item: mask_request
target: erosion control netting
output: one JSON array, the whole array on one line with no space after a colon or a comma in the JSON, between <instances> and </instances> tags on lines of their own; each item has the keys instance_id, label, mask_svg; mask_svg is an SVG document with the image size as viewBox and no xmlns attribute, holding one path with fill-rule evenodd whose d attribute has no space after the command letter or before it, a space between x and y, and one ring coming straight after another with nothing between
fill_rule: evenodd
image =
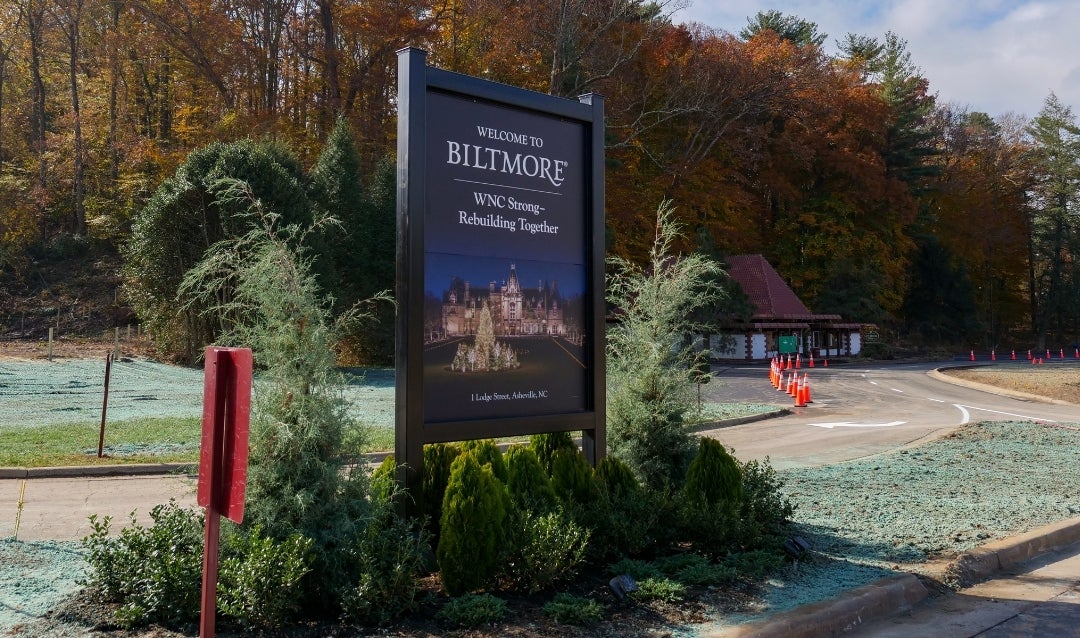
<instances>
[{"instance_id":1,"label":"erosion control netting","mask_svg":"<svg viewBox=\"0 0 1080 638\"><path fill-rule=\"evenodd\" d=\"M77 542L19 542L8 539L0 539L0 635L15 635L13 628L32 622L56 605L66 596L79 588L76 582L82 578L85 572L85 563ZM21 635L31 636L35 633L25 633Z\"/></svg>"},{"instance_id":2,"label":"erosion control netting","mask_svg":"<svg viewBox=\"0 0 1080 638\"><path fill-rule=\"evenodd\" d=\"M796 508L797 531L812 545L809 553L772 578L766 586L760 611L776 612L825 599L899 571L923 572L929 559L950 556L993 540L1014 535L1080 515L1080 424L1056 426L1024 422L987 422L965 425L953 434L923 446L836 465L778 471ZM716 619L720 626L745 621L744 617Z\"/></svg>"},{"instance_id":3,"label":"erosion control netting","mask_svg":"<svg viewBox=\"0 0 1080 638\"><path fill-rule=\"evenodd\" d=\"M0 429L63 423L100 420L103 400L105 360L59 360L52 362L0 362ZM111 366L107 416L111 421L137 417L186 416L200 416L202 408L202 371L141 360L118 360Z\"/></svg>"},{"instance_id":4,"label":"erosion control netting","mask_svg":"<svg viewBox=\"0 0 1080 638\"><path fill-rule=\"evenodd\" d=\"M105 360L76 360L0 362L0 430L72 422L95 422L100 420L104 395ZM107 419L113 421L139 417L199 417L202 413L203 371L144 360L120 359L111 365L107 413ZM391 369L350 370L346 373L350 383L344 393L358 419L372 426L392 428L394 409L394 374Z\"/></svg>"}]
</instances>

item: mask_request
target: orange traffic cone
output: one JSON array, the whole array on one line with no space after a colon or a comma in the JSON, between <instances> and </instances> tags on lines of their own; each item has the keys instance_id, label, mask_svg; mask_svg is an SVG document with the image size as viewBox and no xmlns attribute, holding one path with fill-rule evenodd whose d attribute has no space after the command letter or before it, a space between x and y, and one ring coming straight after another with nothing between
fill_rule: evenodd
<instances>
[{"instance_id":1,"label":"orange traffic cone","mask_svg":"<svg viewBox=\"0 0 1080 638\"><path fill-rule=\"evenodd\" d=\"M785 383L783 373L781 373L780 384L777 389L783 392L788 392L790 388L791 381L789 377Z\"/></svg>"},{"instance_id":2,"label":"orange traffic cone","mask_svg":"<svg viewBox=\"0 0 1080 638\"><path fill-rule=\"evenodd\" d=\"M796 383L794 399L795 399L794 406L797 407L806 407L805 397L805 393L802 388L802 384L797 377L796 379Z\"/></svg>"},{"instance_id":3,"label":"orange traffic cone","mask_svg":"<svg viewBox=\"0 0 1080 638\"><path fill-rule=\"evenodd\" d=\"M815 367L815 363L813 353L811 352L809 356L809 368L813 368Z\"/></svg>"},{"instance_id":4,"label":"orange traffic cone","mask_svg":"<svg viewBox=\"0 0 1080 638\"><path fill-rule=\"evenodd\" d=\"M1064 359L1065 357L1063 347L1060 351L1060 355L1059 358Z\"/></svg>"},{"instance_id":5,"label":"orange traffic cone","mask_svg":"<svg viewBox=\"0 0 1080 638\"><path fill-rule=\"evenodd\" d=\"M991 361L996 361L996 350L992 350L991 355Z\"/></svg>"},{"instance_id":6,"label":"orange traffic cone","mask_svg":"<svg viewBox=\"0 0 1080 638\"><path fill-rule=\"evenodd\" d=\"M795 365L795 369L800 369L801 367L801 357L799 353L796 354Z\"/></svg>"},{"instance_id":7,"label":"orange traffic cone","mask_svg":"<svg viewBox=\"0 0 1080 638\"><path fill-rule=\"evenodd\" d=\"M1016 355L1015 350L1012 350L1011 353L1011 360L1016 360Z\"/></svg>"},{"instance_id":8,"label":"orange traffic cone","mask_svg":"<svg viewBox=\"0 0 1080 638\"><path fill-rule=\"evenodd\" d=\"M799 381L798 375L793 373L787 390L789 395L794 398L797 393Z\"/></svg>"},{"instance_id":9,"label":"orange traffic cone","mask_svg":"<svg viewBox=\"0 0 1080 638\"><path fill-rule=\"evenodd\" d=\"M789 354L786 358L786 369L790 371L793 367L793 363L790 355Z\"/></svg>"},{"instance_id":10,"label":"orange traffic cone","mask_svg":"<svg viewBox=\"0 0 1080 638\"><path fill-rule=\"evenodd\" d=\"M804 402L808 404L813 402L810 388L808 380L808 376L804 374L803 381L802 389L804 396Z\"/></svg>"},{"instance_id":11,"label":"orange traffic cone","mask_svg":"<svg viewBox=\"0 0 1080 638\"><path fill-rule=\"evenodd\" d=\"M973 349L970 354L970 361L975 361L975 355Z\"/></svg>"},{"instance_id":12,"label":"orange traffic cone","mask_svg":"<svg viewBox=\"0 0 1080 638\"><path fill-rule=\"evenodd\" d=\"M823 359L823 367L828 367L828 363L827 359Z\"/></svg>"}]
</instances>

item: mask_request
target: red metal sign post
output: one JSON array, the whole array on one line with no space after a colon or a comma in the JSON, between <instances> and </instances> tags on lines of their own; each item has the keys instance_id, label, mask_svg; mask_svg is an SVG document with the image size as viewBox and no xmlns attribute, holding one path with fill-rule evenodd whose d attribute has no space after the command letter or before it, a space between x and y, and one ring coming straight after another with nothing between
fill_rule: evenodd
<instances>
[{"instance_id":1,"label":"red metal sign post","mask_svg":"<svg viewBox=\"0 0 1080 638\"><path fill-rule=\"evenodd\" d=\"M219 548L219 519L221 515L237 523L243 521L248 451L252 371L253 359L251 349L207 347L205 355L203 422L197 496L198 505L206 508L200 637L211 638L215 631L216 600Z\"/></svg>"}]
</instances>

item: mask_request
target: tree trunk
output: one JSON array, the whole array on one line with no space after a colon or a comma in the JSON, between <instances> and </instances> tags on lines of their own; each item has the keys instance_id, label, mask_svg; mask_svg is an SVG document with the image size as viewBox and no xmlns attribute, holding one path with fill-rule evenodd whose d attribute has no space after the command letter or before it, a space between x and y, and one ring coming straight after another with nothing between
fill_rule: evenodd
<instances>
[{"instance_id":1,"label":"tree trunk","mask_svg":"<svg viewBox=\"0 0 1080 638\"><path fill-rule=\"evenodd\" d=\"M38 165L33 198L36 204L39 226L39 240L44 241L47 235L46 204L46 190L47 168L45 138L46 119L45 96L45 87L42 75L43 53L44 3L39 0L33 0L24 5L30 48L31 98L30 133L30 145L38 159Z\"/></svg>"},{"instance_id":2,"label":"tree trunk","mask_svg":"<svg viewBox=\"0 0 1080 638\"><path fill-rule=\"evenodd\" d=\"M333 13L333 0L319 0L320 22L323 30L325 66L324 71L324 91L326 91L326 104L324 110L324 130L329 132L340 112L342 95L339 78L339 59Z\"/></svg>"},{"instance_id":3,"label":"tree trunk","mask_svg":"<svg viewBox=\"0 0 1080 638\"><path fill-rule=\"evenodd\" d=\"M85 202L85 166L84 157L85 153L82 135L80 99L77 74L80 39L80 26L83 4L82 0L75 0L68 5L65 17L66 24L64 30L68 44L68 71L73 122L74 124L72 198L72 232L77 235L86 235Z\"/></svg>"}]
</instances>

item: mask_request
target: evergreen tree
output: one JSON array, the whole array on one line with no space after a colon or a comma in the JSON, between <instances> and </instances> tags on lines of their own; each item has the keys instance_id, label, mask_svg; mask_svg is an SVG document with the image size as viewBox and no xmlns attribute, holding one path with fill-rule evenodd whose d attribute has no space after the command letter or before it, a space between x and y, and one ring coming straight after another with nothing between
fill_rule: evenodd
<instances>
[{"instance_id":1,"label":"evergreen tree","mask_svg":"<svg viewBox=\"0 0 1080 638\"><path fill-rule=\"evenodd\" d=\"M1080 274L1070 256L1080 252L1080 211L1080 129L1070 108L1051 93L1045 101L1043 107L1028 129L1034 146L1030 158L1035 174L1035 184L1030 202L1029 287L1032 327L1039 348L1045 347L1048 334L1054 329L1063 336L1071 327L1075 339L1077 328L1077 297L1080 292Z\"/></svg>"},{"instance_id":2,"label":"evergreen tree","mask_svg":"<svg viewBox=\"0 0 1080 638\"><path fill-rule=\"evenodd\" d=\"M619 258L609 258L608 300L619 320L608 330L608 451L628 463L647 486L657 489L680 480L693 453L693 442L685 426L685 416L696 405L690 368L698 354L686 343L685 335L706 330L692 319L697 309L713 305L722 292L708 283L721 272L718 264L700 254L678 255L673 252L675 240L681 236L669 202L664 202L657 211L654 241L646 265L640 266Z\"/></svg>"},{"instance_id":3,"label":"evergreen tree","mask_svg":"<svg viewBox=\"0 0 1080 638\"><path fill-rule=\"evenodd\" d=\"M201 354L202 348L232 326L235 319L228 314L232 291L230 286L222 286L214 300L200 300L179 294L181 283L186 274L207 255L217 242L242 237L254 227L253 217L247 213L250 202L218 197L215 185L226 179L242 180L262 206L278 215L283 227L290 224L309 225L312 219L312 206L307 194L307 178L297 160L286 147L270 142L257 142L249 139L226 144L214 143L192 152L171 178L165 179L144 208L135 216L130 240L124 249L126 260L124 271L128 294L136 311L163 352L178 359L193 363Z\"/></svg>"},{"instance_id":4,"label":"evergreen tree","mask_svg":"<svg viewBox=\"0 0 1080 638\"><path fill-rule=\"evenodd\" d=\"M820 48L828 34L819 33L817 24L813 22L791 15L786 15L776 9L767 11L760 11L752 18L747 18L748 26L740 31L738 36L747 41L763 31L773 31L782 39L790 41L801 47L812 45Z\"/></svg>"},{"instance_id":5,"label":"evergreen tree","mask_svg":"<svg viewBox=\"0 0 1080 638\"><path fill-rule=\"evenodd\" d=\"M348 565L347 552L370 512L367 472L354 463L364 442L365 431L349 414L349 404L343 394L344 382L336 370L332 348L337 328L312 272L304 237L319 227L291 225L261 202L246 183L232 179L216 182L211 191L224 208L245 210L251 230L240 237L219 241L208 252L208 256L186 274L179 293L214 311L230 312L238 319L222 341L252 347L257 365L263 370L256 389L252 412L245 525L262 529L270 538L285 539L297 532L313 540L316 558L312 592L319 604L332 604L355 576ZM226 287L231 291L226 308L213 305Z\"/></svg>"},{"instance_id":6,"label":"evergreen tree","mask_svg":"<svg viewBox=\"0 0 1080 638\"><path fill-rule=\"evenodd\" d=\"M318 238L316 268L326 289L334 298L336 312L341 312L377 292L369 280L370 274L366 267L371 262L373 243L369 236L371 229L365 222L366 207L360 169L360 158L347 121L340 117L328 137L311 175L312 199L329 215L340 222L340 226L329 229Z\"/></svg>"},{"instance_id":7,"label":"evergreen tree","mask_svg":"<svg viewBox=\"0 0 1080 638\"><path fill-rule=\"evenodd\" d=\"M970 345L980 329L972 285L966 269L953 263L950 251L933 236L920 237L918 252L913 263L911 284L904 302L903 312L908 330L923 337L929 343L949 343L964 346ZM988 344L991 348L997 344Z\"/></svg>"}]
</instances>

